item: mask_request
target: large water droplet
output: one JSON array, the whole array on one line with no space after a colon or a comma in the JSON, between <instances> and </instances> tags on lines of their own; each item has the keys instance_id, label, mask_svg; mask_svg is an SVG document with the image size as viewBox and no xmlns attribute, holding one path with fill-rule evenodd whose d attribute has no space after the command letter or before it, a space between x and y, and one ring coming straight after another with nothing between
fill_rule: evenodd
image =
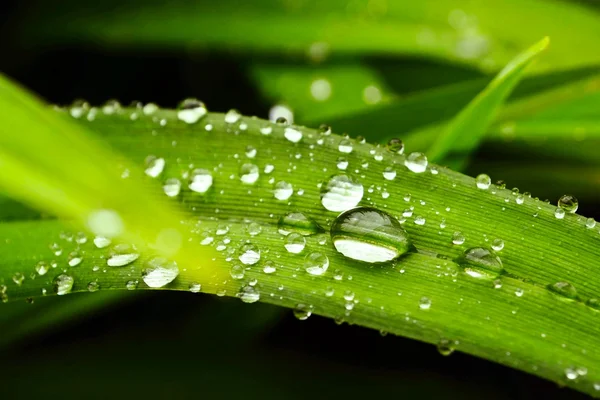
<instances>
[{"instance_id":1,"label":"large water droplet","mask_svg":"<svg viewBox=\"0 0 600 400\"><path fill-rule=\"evenodd\" d=\"M307 273L311 275L318 276L323 275L327 270L329 266L329 261L328 257L324 254L317 252L312 252L306 256L304 263L304 267Z\"/></svg>"},{"instance_id":2,"label":"large water droplet","mask_svg":"<svg viewBox=\"0 0 600 400\"><path fill-rule=\"evenodd\" d=\"M65 274L61 274L54 279L54 290L57 295L62 295L70 293L74 284L74 279L72 276Z\"/></svg>"},{"instance_id":3,"label":"large water droplet","mask_svg":"<svg viewBox=\"0 0 600 400\"><path fill-rule=\"evenodd\" d=\"M113 267L120 267L125 266L133 262L139 258L139 254L133 246L126 244L118 244L113 247L110 257L107 260L107 265Z\"/></svg>"},{"instance_id":4,"label":"large water droplet","mask_svg":"<svg viewBox=\"0 0 600 400\"><path fill-rule=\"evenodd\" d=\"M566 212L569 213L574 213L577 211L579 203L576 197L571 195L562 195L558 201L558 206Z\"/></svg>"},{"instance_id":5,"label":"large water droplet","mask_svg":"<svg viewBox=\"0 0 600 400\"><path fill-rule=\"evenodd\" d=\"M241 166L239 174L240 176L240 180L245 184L254 184L258 180L259 176L259 170L258 166L250 163L246 163Z\"/></svg>"},{"instance_id":6,"label":"large water droplet","mask_svg":"<svg viewBox=\"0 0 600 400\"><path fill-rule=\"evenodd\" d=\"M548 285L548 289L555 294L560 296L565 299L574 300L578 299L577 292L575 287L571 284L565 281L561 281L550 285Z\"/></svg>"},{"instance_id":7,"label":"large water droplet","mask_svg":"<svg viewBox=\"0 0 600 400\"><path fill-rule=\"evenodd\" d=\"M190 98L180 103L177 114L178 119L186 123L190 124L194 124L204 116L206 115L207 111L206 106L200 101L196 99Z\"/></svg>"},{"instance_id":8,"label":"large water droplet","mask_svg":"<svg viewBox=\"0 0 600 400\"><path fill-rule=\"evenodd\" d=\"M406 157L405 164L406 167L413 172L417 173L421 173L425 171L427 167L428 163L427 157L422 153L418 152L414 152Z\"/></svg>"},{"instance_id":9,"label":"large water droplet","mask_svg":"<svg viewBox=\"0 0 600 400\"><path fill-rule=\"evenodd\" d=\"M194 169L190 175L190 180L188 185L189 189L197 193L205 194L211 187L213 183L213 179L212 175L210 171L206 169Z\"/></svg>"},{"instance_id":10,"label":"large water droplet","mask_svg":"<svg viewBox=\"0 0 600 400\"><path fill-rule=\"evenodd\" d=\"M180 272L176 262L160 257L155 257L146 262L145 268L142 272L142 279L150 288L161 288L175 280Z\"/></svg>"},{"instance_id":11,"label":"large water droplet","mask_svg":"<svg viewBox=\"0 0 600 400\"><path fill-rule=\"evenodd\" d=\"M491 178L486 174L481 174L476 177L476 185L479 189L486 190L490 187L491 183Z\"/></svg>"},{"instance_id":12,"label":"large water droplet","mask_svg":"<svg viewBox=\"0 0 600 400\"><path fill-rule=\"evenodd\" d=\"M327 183L322 186L320 193L322 205L329 211L339 212L348 210L356 206L362 200L364 189L361 183L350 176L344 174L332 176Z\"/></svg>"},{"instance_id":13,"label":"large water droplet","mask_svg":"<svg viewBox=\"0 0 600 400\"><path fill-rule=\"evenodd\" d=\"M336 249L345 256L353 259L371 263L390 261L407 252L411 246L408 235L397 220L383 211L369 207L360 207L345 212L339 215L331 226L331 238Z\"/></svg>"},{"instance_id":14,"label":"large water droplet","mask_svg":"<svg viewBox=\"0 0 600 400\"><path fill-rule=\"evenodd\" d=\"M460 266L464 269L465 273L475 278L494 279L498 277L503 271L503 266L500 258L490 249L479 247L467 249L458 261Z\"/></svg>"}]
</instances>

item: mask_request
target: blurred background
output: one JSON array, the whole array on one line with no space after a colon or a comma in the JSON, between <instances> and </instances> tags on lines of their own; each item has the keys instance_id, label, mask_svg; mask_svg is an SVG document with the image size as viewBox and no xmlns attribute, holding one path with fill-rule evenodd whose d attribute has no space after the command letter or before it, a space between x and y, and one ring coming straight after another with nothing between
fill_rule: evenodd
<instances>
[{"instance_id":1,"label":"blurred background","mask_svg":"<svg viewBox=\"0 0 600 400\"><path fill-rule=\"evenodd\" d=\"M186 96L202 99L212 111L224 112L231 108L263 118L285 116L311 128L327 122L338 133L365 136L370 142L385 142L392 137L401 137L409 151L426 151L442 125L472 99L509 60L548 34L552 43L513 94L464 172L473 175L483 172L552 203L565 192L579 197L581 214L600 219L600 5L594 0L434 0L415 2L387 0L219 0L46 1L0 1L0 70L50 102L63 105L82 98L96 106L114 98L126 105L137 100L174 108ZM3 398L141 396L156 398L184 398L201 396L265 398L349 398L397 396L407 398L523 399L536 398L578 399L586 397L524 373L459 353L443 358L434 346L320 318L297 321L289 311L262 304L247 306L237 300L185 293L102 293L35 300L35 304L4 304L0 309L0 363Z\"/></svg>"}]
</instances>

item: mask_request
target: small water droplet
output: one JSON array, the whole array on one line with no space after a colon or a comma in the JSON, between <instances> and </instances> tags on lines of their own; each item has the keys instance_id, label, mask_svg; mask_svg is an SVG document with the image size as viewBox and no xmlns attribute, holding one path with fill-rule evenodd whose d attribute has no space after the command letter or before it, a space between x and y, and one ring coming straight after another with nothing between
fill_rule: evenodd
<instances>
[{"instance_id":1,"label":"small water droplet","mask_svg":"<svg viewBox=\"0 0 600 400\"><path fill-rule=\"evenodd\" d=\"M405 163L406 167L413 172L417 173L421 173L425 171L427 167L428 163L427 157L423 153L417 152L413 152L406 158Z\"/></svg>"},{"instance_id":2,"label":"small water droplet","mask_svg":"<svg viewBox=\"0 0 600 400\"><path fill-rule=\"evenodd\" d=\"M25 276L21 273L20 272L16 272L13 276L12 279L14 283L18 286L21 286L24 280L25 280Z\"/></svg>"},{"instance_id":3,"label":"small water droplet","mask_svg":"<svg viewBox=\"0 0 600 400\"><path fill-rule=\"evenodd\" d=\"M198 168L193 170L190 175L188 185L189 189L197 193L205 194L212 186L213 182L213 176L209 170L205 169Z\"/></svg>"},{"instance_id":4,"label":"small water droplet","mask_svg":"<svg viewBox=\"0 0 600 400\"><path fill-rule=\"evenodd\" d=\"M466 250L458 262L459 264L469 276L476 278L491 279L497 278L503 271L503 266L500 258L490 249L479 247L475 247Z\"/></svg>"},{"instance_id":5,"label":"small water droplet","mask_svg":"<svg viewBox=\"0 0 600 400\"><path fill-rule=\"evenodd\" d=\"M462 245L465 241L465 237L462 233L457 231L458 232L454 232L452 238L452 243L456 245Z\"/></svg>"},{"instance_id":6,"label":"small water droplet","mask_svg":"<svg viewBox=\"0 0 600 400\"><path fill-rule=\"evenodd\" d=\"M524 290L521 288L517 288L515 291L515 295L518 297L522 297L524 293Z\"/></svg>"},{"instance_id":7,"label":"small water droplet","mask_svg":"<svg viewBox=\"0 0 600 400\"><path fill-rule=\"evenodd\" d=\"M493 285L495 289L499 289L502 288L502 281L500 279L496 279L493 281Z\"/></svg>"},{"instance_id":8,"label":"small water droplet","mask_svg":"<svg viewBox=\"0 0 600 400\"><path fill-rule=\"evenodd\" d=\"M256 302L261 299L260 298L260 294L258 290L255 286L248 285L244 285L246 286L243 286L238 294L241 300L245 303L252 303Z\"/></svg>"},{"instance_id":9,"label":"small water droplet","mask_svg":"<svg viewBox=\"0 0 600 400\"><path fill-rule=\"evenodd\" d=\"M312 314L312 306L307 305L303 304L298 304L295 308L293 312L295 317L299 320L305 320L309 318Z\"/></svg>"},{"instance_id":10,"label":"small water droplet","mask_svg":"<svg viewBox=\"0 0 600 400\"><path fill-rule=\"evenodd\" d=\"M557 207L554 213L555 218L559 219L563 219L565 215L565 211L564 209L559 207L558 209Z\"/></svg>"},{"instance_id":11,"label":"small water droplet","mask_svg":"<svg viewBox=\"0 0 600 400\"><path fill-rule=\"evenodd\" d=\"M594 218L587 218L585 226L587 227L585 228L591 229L595 227L596 226L596 222Z\"/></svg>"},{"instance_id":12,"label":"small water droplet","mask_svg":"<svg viewBox=\"0 0 600 400\"><path fill-rule=\"evenodd\" d=\"M298 233L292 233L287 236L285 245L284 246L289 253L297 254L303 251L305 247L306 241L305 237Z\"/></svg>"},{"instance_id":13,"label":"small water droplet","mask_svg":"<svg viewBox=\"0 0 600 400\"><path fill-rule=\"evenodd\" d=\"M83 256L80 250L75 250L68 254L68 265L72 267L74 267L78 265L83 261Z\"/></svg>"},{"instance_id":14,"label":"small water droplet","mask_svg":"<svg viewBox=\"0 0 600 400\"><path fill-rule=\"evenodd\" d=\"M207 114L207 109L203 102L193 98L189 98L184 100L179 104L177 114L177 118L182 121L188 124L194 124Z\"/></svg>"},{"instance_id":15,"label":"small water droplet","mask_svg":"<svg viewBox=\"0 0 600 400\"><path fill-rule=\"evenodd\" d=\"M387 148L390 152L398 154L403 154L404 152L404 144L400 139L396 138L393 138L389 140L387 144Z\"/></svg>"},{"instance_id":16,"label":"small water droplet","mask_svg":"<svg viewBox=\"0 0 600 400\"><path fill-rule=\"evenodd\" d=\"M338 212L344 211L353 208L362 200L364 189L361 183L352 177L344 174L332 176L326 184L322 185L320 192L321 202L324 207L329 211Z\"/></svg>"},{"instance_id":17,"label":"small water droplet","mask_svg":"<svg viewBox=\"0 0 600 400\"><path fill-rule=\"evenodd\" d=\"M280 234L284 235L288 235L292 232L296 232L306 236L311 235L317 233L321 230L320 226L313 220L309 218L301 212L293 212L282 216L278 222L278 229Z\"/></svg>"},{"instance_id":18,"label":"small water droplet","mask_svg":"<svg viewBox=\"0 0 600 400\"><path fill-rule=\"evenodd\" d=\"M263 272L267 274L271 274L276 272L276 267L274 263L272 261L268 260L263 264Z\"/></svg>"},{"instance_id":19,"label":"small water droplet","mask_svg":"<svg viewBox=\"0 0 600 400\"><path fill-rule=\"evenodd\" d=\"M448 356L452 354L455 350L451 341L447 339L441 339L438 343L437 345L437 349L440 354L444 356Z\"/></svg>"},{"instance_id":20,"label":"small water droplet","mask_svg":"<svg viewBox=\"0 0 600 400\"><path fill-rule=\"evenodd\" d=\"M275 198L282 201L287 200L292 196L293 192L293 188L292 184L289 183L284 181L280 181L275 184L273 193Z\"/></svg>"},{"instance_id":21,"label":"small water droplet","mask_svg":"<svg viewBox=\"0 0 600 400\"><path fill-rule=\"evenodd\" d=\"M503 250L504 246L504 241L501 239L497 238L492 241L491 248L495 251L499 251Z\"/></svg>"},{"instance_id":22,"label":"small water droplet","mask_svg":"<svg viewBox=\"0 0 600 400\"><path fill-rule=\"evenodd\" d=\"M126 286L127 290L136 290L138 286L139 282L136 280L130 280L126 282Z\"/></svg>"},{"instance_id":23,"label":"small water droplet","mask_svg":"<svg viewBox=\"0 0 600 400\"><path fill-rule=\"evenodd\" d=\"M95 292L99 290L100 290L100 286L98 282L96 281L92 281L88 283L87 288L89 292Z\"/></svg>"},{"instance_id":24,"label":"small water droplet","mask_svg":"<svg viewBox=\"0 0 600 400\"><path fill-rule=\"evenodd\" d=\"M286 127L284 131L284 135L286 139L293 143L297 143L301 140L303 136L302 132L298 129L293 127Z\"/></svg>"},{"instance_id":25,"label":"small water droplet","mask_svg":"<svg viewBox=\"0 0 600 400\"><path fill-rule=\"evenodd\" d=\"M158 158L154 156L148 156L145 161L145 174L153 178L157 178L163 171L165 167L166 161L162 158Z\"/></svg>"},{"instance_id":26,"label":"small water droplet","mask_svg":"<svg viewBox=\"0 0 600 400\"><path fill-rule=\"evenodd\" d=\"M419 301L419 308L423 310L427 310L430 309L431 305L431 300L427 297L423 296Z\"/></svg>"},{"instance_id":27,"label":"small water droplet","mask_svg":"<svg viewBox=\"0 0 600 400\"><path fill-rule=\"evenodd\" d=\"M197 282L193 282L189 284L189 291L193 293L199 293L201 290L201 284Z\"/></svg>"},{"instance_id":28,"label":"small water droplet","mask_svg":"<svg viewBox=\"0 0 600 400\"><path fill-rule=\"evenodd\" d=\"M241 119L242 115L235 109L231 109L225 114L224 119L225 123L229 124L233 124L237 122Z\"/></svg>"},{"instance_id":29,"label":"small water droplet","mask_svg":"<svg viewBox=\"0 0 600 400\"><path fill-rule=\"evenodd\" d=\"M384 179L389 180L394 180L396 176L397 175L395 170L391 167L386 167L383 172L383 175Z\"/></svg>"},{"instance_id":30,"label":"small water droplet","mask_svg":"<svg viewBox=\"0 0 600 400\"><path fill-rule=\"evenodd\" d=\"M179 269L176 262L162 257L154 257L145 263L145 268L142 272L142 278L146 285L152 288L160 288L165 286L175 280L179 274Z\"/></svg>"},{"instance_id":31,"label":"small water droplet","mask_svg":"<svg viewBox=\"0 0 600 400\"><path fill-rule=\"evenodd\" d=\"M253 245L254 244L247 243L240 248L239 253L238 259L245 265L252 265L257 263L260 259L260 255L261 253L257 246Z\"/></svg>"},{"instance_id":32,"label":"small water droplet","mask_svg":"<svg viewBox=\"0 0 600 400\"><path fill-rule=\"evenodd\" d=\"M569 213L575 213L577 210L579 205L578 201L576 197L571 195L562 195L558 201L558 206L566 212Z\"/></svg>"},{"instance_id":33,"label":"small water droplet","mask_svg":"<svg viewBox=\"0 0 600 400\"><path fill-rule=\"evenodd\" d=\"M249 235L252 236L256 236L258 235L262 232L262 228L260 224L256 222L249 222L246 227L246 229Z\"/></svg>"},{"instance_id":34,"label":"small water droplet","mask_svg":"<svg viewBox=\"0 0 600 400\"><path fill-rule=\"evenodd\" d=\"M304 267L307 273L311 274L309 275L319 276L323 275L327 270L329 266L329 259L325 254L317 252L312 252L305 257L304 263Z\"/></svg>"},{"instance_id":35,"label":"small water droplet","mask_svg":"<svg viewBox=\"0 0 600 400\"><path fill-rule=\"evenodd\" d=\"M238 280L243 279L245 275L245 270L243 266L236 264L235 264L231 266L230 271L230 275L232 279Z\"/></svg>"},{"instance_id":36,"label":"small water droplet","mask_svg":"<svg viewBox=\"0 0 600 400\"><path fill-rule=\"evenodd\" d=\"M54 290L57 295L64 295L70 293L73 287L74 283L74 279L72 276L65 274L60 274L55 278L53 283L54 285Z\"/></svg>"},{"instance_id":37,"label":"small water droplet","mask_svg":"<svg viewBox=\"0 0 600 400\"><path fill-rule=\"evenodd\" d=\"M349 154L353 151L353 147L352 142L348 139L343 139L339 142L338 149L341 153Z\"/></svg>"},{"instance_id":38,"label":"small water droplet","mask_svg":"<svg viewBox=\"0 0 600 400\"><path fill-rule=\"evenodd\" d=\"M577 372L574 367L568 367L564 370L565 376L568 380L573 380L577 379L578 375Z\"/></svg>"},{"instance_id":39,"label":"small water droplet","mask_svg":"<svg viewBox=\"0 0 600 400\"><path fill-rule=\"evenodd\" d=\"M36 264L35 269L38 275L42 276L46 274L50 268L50 265L45 261L41 261Z\"/></svg>"},{"instance_id":40,"label":"small water droplet","mask_svg":"<svg viewBox=\"0 0 600 400\"><path fill-rule=\"evenodd\" d=\"M168 178L163 185L163 190L165 194L169 197L175 197L179 195L181 188L181 183L179 179L175 178Z\"/></svg>"},{"instance_id":41,"label":"small water droplet","mask_svg":"<svg viewBox=\"0 0 600 400\"><path fill-rule=\"evenodd\" d=\"M549 285L548 284L548 289L553 293L560 296L565 299L576 300L578 297L576 289L573 285L566 281L562 281Z\"/></svg>"},{"instance_id":42,"label":"small water droplet","mask_svg":"<svg viewBox=\"0 0 600 400\"><path fill-rule=\"evenodd\" d=\"M58 243L53 243L49 245L50 249L56 257L62 255L62 251L63 251L61 247Z\"/></svg>"},{"instance_id":43,"label":"small water droplet","mask_svg":"<svg viewBox=\"0 0 600 400\"><path fill-rule=\"evenodd\" d=\"M410 246L408 235L397 220L383 211L369 207L359 207L340 214L332 224L330 233L332 241L337 251L349 258L370 263L390 261L407 252Z\"/></svg>"},{"instance_id":44,"label":"small water droplet","mask_svg":"<svg viewBox=\"0 0 600 400\"><path fill-rule=\"evenodd\" d=\"M107 260L107 265L111 267L122 267L132 263L139 258L139 254L134 247L128 244L117 244L112 248L110 257Z\"/></svg>"},{"instance_id":45,"label":"small water droplet","mask_svg":"<svg viewBox=\"0 0 600 400\"><path fill-rule=\"evenodd\" d=\"M241 166L239 174L242 183L247 184L254 184L258 180L259 176L259 170L258 166L250 163L246 163Z\"/></svg>"}]
</instances>

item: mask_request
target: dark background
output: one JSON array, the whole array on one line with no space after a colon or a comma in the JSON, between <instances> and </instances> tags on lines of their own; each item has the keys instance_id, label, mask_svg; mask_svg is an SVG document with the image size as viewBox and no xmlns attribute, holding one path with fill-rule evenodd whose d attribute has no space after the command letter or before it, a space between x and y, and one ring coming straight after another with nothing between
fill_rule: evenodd
<instances>
[{"instance_id":1,"label":"dark background","mask_svg":"<svg viewBox=\"0 0 600 400\"><path fill-rule=\"evenodd\" d=\"M577 399L585 396L533 376L458 352L445 358L431 345L345 324L339 327L333 321L314 316L305 321L296 321L291 312L264 304L244 305L237 300L185 293L160 292L128 295L106 307L87 311L60 326L33 333L0 349L0 391L2 398L100 398L129 396L159 398L217 397L280 398L398 398ZM17 47L11 33L24 3L13 0L0 2L0 30L4 50L0 55L0 70L52 103L67 104L80 97L96 105L114 97L126 105L134 100L172 107L185 97L196 96L208 104L211 110L222 111L235 107L245 114L266 117L271 104L260 96L247 77L245 66L250 57L216 52L202 53L116 50L85 47L50 47L31 49ZM585 214L598 217L598 211L588 204ZM194 75L211 77L198 83L189 77ZM374 59L369 61L385 66L390 60ZM475 71L463 70L465 78L477 76Z\"/></svg>"}]
</instances>

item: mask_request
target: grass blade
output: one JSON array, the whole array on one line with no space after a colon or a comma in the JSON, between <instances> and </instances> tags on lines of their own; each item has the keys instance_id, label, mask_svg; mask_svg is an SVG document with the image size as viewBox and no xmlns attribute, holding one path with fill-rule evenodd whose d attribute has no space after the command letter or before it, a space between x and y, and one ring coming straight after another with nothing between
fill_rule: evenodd
<instances>
[{"instance_id":1,"label":"grass blade","mask_svg":"<svg viewBox=\"0 0 600 400\"><path fill-rule=\"evenodd\" d=\"M472 100L467 107L460 112L448 125L427 152L431 159L436 162L442 162L457 170L464 168L468 156L477 147L502 104L519 81L524 73L525 69L538 54L547 48L549 42L549 38L544 38L511 61L492 81L485 90Z\"/></svg>"}]
</instances>

